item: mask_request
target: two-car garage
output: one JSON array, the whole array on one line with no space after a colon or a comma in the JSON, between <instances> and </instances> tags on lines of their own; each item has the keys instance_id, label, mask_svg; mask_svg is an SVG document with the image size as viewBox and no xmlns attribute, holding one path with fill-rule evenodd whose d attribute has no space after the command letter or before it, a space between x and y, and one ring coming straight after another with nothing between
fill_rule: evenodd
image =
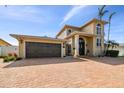
<instances>
[{"instance_id":1,"label":"two-car garage","mask_svg":"<svg viewBox=\"0 0 124 93\"><path fill-rule=\"evenodd\" d=\"M60 39L52 38L44 37L36 36L20 35L11 34L12 37L16 38L19 42L19 56L23 58L39 58L54 57L63 57L65 53L63 52L65 52L63 48L64 48L63 45L64 42L66 42Z\"/></svg>"},{"instance_id":2,"label":"two-car garage","mask_svg":"<svg viewBox=\"0 0 124 93\"><path fill-rule=\"evenodd\" d=\"M52 57L61 57L61 44L57 44L47 43L31 42L26 42L26 58L37 58Z\"/></svg>"}]
</instances>

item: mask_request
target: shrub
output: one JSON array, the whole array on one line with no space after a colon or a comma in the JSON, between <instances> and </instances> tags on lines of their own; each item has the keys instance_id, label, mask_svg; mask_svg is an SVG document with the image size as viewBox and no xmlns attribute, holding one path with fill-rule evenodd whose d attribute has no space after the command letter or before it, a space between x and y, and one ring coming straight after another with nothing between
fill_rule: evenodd
<instances>
[{"instance_id":1,"label":"shrub","mask_svg":"<svg viewBox=\"0 0 124 93\"><path fill-rule=\"evenodd\" d=\"M17 60L15 61L21 60L23 58L19 57L15 59Z\"/></svg>"},{"instance_id":2,"label":"shrub","mask_svg":"<svg viewBox=\"0 0 124 93\"><path fill-rule=\"evenodd\" d=\"M9 57L8 56L9 61L15 61L17 59L13 56Z\"/></svg>"},{"instance_id":3,"label":"shrub","mask_svg":"<svg viewBox=\"0 0 124 93\"><path fill-rule=\"evenodd\" d=\"M106 56L113 57L118 57L119 51L117 50L108 50L107 49Z\"/></svg>"},{"instance_id":4,"label":"shrub","mask_svg":"<svg viewBox=\"0 0 124 93\"><path fill-rule=\"evenodd\" d=\"M18 57L16 53L8 53L8 56L2 57L3 59L4 57L4 62L15 61L23 59L19 57Z\"/></svg>"},{"instance_id":5,"label":"shrub","mask_svg":"<svg viewBox=\"0 0 124 93\"><path fill-rule=\"evenodd\" d=\"M8 56L12 56L12 53L8 53Z\"/></svg>"},{"instance_id":6,"label":"shrub","mask_svg":"<svg viewBox=\"0 0 124 93\"><path fill-rule=\"evenodd\" d=\"M0 58L5 58L5 56L0 56Z\"/></svg>"},{"instance_id":7,"label":"shrub","mask_svg":"<svg viewBox=\"0 0 124 93\"><path fill-rule=\"evenodd\" d=\"M16 53L13 53L13 56L17 58L18 57Z\"/></svg>"},{"instance_id":8,"label":"shrub","mask_svg":"<svg viewBox=\"0 0 124 93\"><path fill-rule=\"evenodd\" d=\"M4 62L15 61L16 59L16 57L12 56L8 56L4 58Z\"/></svg>"},{"instance_id":9,"label":"shrub","mask_svg":"<svg viewBox=\"0 0 124 93\"><path fill-rule=\"evenodd\" d=\"M4 60L4 62L9 62L9 61L8 57L5 57Z\"/></svg>"}]
</instances>

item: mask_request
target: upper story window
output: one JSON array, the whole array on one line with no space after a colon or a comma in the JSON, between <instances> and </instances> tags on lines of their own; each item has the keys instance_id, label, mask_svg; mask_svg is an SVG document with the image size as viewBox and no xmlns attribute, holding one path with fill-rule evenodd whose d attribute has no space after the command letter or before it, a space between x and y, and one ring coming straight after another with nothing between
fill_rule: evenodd
<instances>
[{"instance_id":1,"label":"upper story window","mask_svg":"<svg viewBox=\"0 0 124 93\"><path fill-rule=\"evenodd\" d=\"M68 30L67 31L67 35L68 35L73 31L70 29Z\"/></svg>"},{"instance_id":2,"label":"upper story window","mask_svg":"<svg viewBox=\"0 0 124 93\"><path fill-rule=\"evenodd\" d=\"M97 35L101 35L101 24L97 24L96 27L96 31Z\"/></svg>"},{"instance_id":3,"label":"upper story window","mask_svg":"<svg viewBox=\"0 0 124 93\"><path fill-rule=\"evenodd\" d=\"M96 43L98 48L98 46L101 46L101 39L99 38L98 37Z\"/></svg>"}]
</instances>

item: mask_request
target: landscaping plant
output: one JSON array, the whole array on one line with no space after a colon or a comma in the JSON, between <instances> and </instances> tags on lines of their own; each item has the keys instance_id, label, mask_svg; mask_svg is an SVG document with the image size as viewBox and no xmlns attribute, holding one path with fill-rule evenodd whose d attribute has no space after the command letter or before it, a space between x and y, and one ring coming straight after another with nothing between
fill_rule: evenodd
<instances>
[{"instance_id":1,"label":"landscaping plant","mask_svg":"<svg viewBox=\"0 0 124 93\"><path fill-rule=\"evenodd\" d=\"M16 53L9 53L7 54L9 55L4 57L4 62L7 62L20 60L23 58L18 57Z\"/></svg>"}]
</instances>

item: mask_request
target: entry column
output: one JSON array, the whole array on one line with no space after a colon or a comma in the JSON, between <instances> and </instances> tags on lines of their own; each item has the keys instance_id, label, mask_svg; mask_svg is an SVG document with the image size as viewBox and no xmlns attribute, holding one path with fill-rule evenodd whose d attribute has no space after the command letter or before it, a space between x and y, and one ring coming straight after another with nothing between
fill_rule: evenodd
<instances>
[{"instance_id":1,"label":"entry column","mask_svg":"<svg viewBox=\"0 0 124 93\"><path fill-rule=\"evenodd\" d=\"M78 57L79 55L79 35L75 35L75 50L74 57Z\"/></svg>"}]
</instances>

